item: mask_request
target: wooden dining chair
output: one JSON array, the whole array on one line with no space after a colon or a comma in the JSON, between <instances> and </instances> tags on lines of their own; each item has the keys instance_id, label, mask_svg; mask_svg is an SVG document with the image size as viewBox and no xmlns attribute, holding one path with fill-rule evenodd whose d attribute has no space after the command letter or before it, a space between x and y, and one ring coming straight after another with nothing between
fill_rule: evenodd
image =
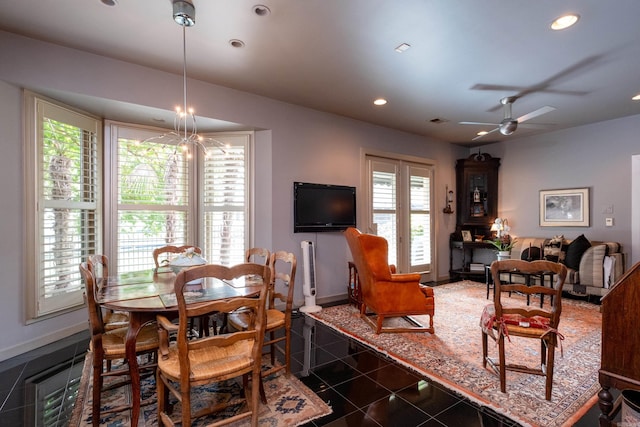
<instances>
[{"instance_id":1,"label":"wooden dining chair","mask_svg":"<svg viewBox=\"0 0 640 427\"><path fill-rule=\"evenodd\" d=\"M168 266L170 261L169 256L171 254L182 254L188 249L193 249L193 251L199 255L201 255L202 251L200 247L192 245L183 245L181 246L167 245L153 250L152 255L154 260L156 273L165 273L174 272ZM200 335L204 334L209 335L209 326L212 321L215 322L215 315L212 319L208 316L203 316L201 319L191 319L191 331ZM217 331L216 325L214 322L214 333Z\"/></svg>"},{"instance_id":2,"label":"wooden dining chair","mask_svg":"<svg viewBox=\"0 0 640 427\"><path fill-rule=\"evenodd\" d=\"M159 273L165 271L160 268L163 267L167 267L170 260L168 256L170 254L180 254L184 253L188 249L193 249L195 253L201 255L202 251L200 247L191 245L176 246L172 245L168 245L154 249L152 255L154 260L155 266L155 271ZM167 268L165 272L169 272L173 270ZM162 258L162 255L166 255L166 257Z\"/></svg>"},{"instance_id":3,"label":"wooden dining chair","mask_svg":"<svg viewBox=\"0 0 640 427\"><path fill-rule=\"evenodd\" d=\"M493 261L491 268L495 289L494 302L486 306L482 314L480 324L482 331L482 362L485 369L488 364L499 375L501 392L506 393L506 370L543 376L546 378L545 389L545 400L551 400L555 353L555 349L562 337L558 331L562 310L562 291L567 273L565 265L555 262L539 260L530 262L522 260ZM540 341L540 362L535 366L525 366L521 360L510 363L506 362L505 339L510 342L513 337L531 338ZM528 274L546 274L553 273L554 279L553 287L537 285L513 284L501 280L501 271L519 271ZM552 297L548 308L527 305L524 299L508 298L511 292L516 292L527 297L548 295ZM488 356L488 336L496 341L498 348L498 362Z\"/></svg>"},{"instance_id":4,"label":"wooden dining chair","mask_svg":"<svg viewBox=\"0 0 640 427\"><path fill-rule=\"evenodd\" d=\"M90 333L90 349L92 360L93 377L92 412L92 426L99 426L101 414L123 411L132 408L129 404L108 408L101 412L101 396L105 377L118 376L124 377L129 375L128 365L124 362L119 369L105 369L105 363L120 359L124 361L126 356L125 343L127 328L122 328L110 330L105 329L101 308L95 298L95 278L88 268L87 263L83 262L79 266L80 273L85 285L85 291L84 295L87 308ZM155 323L144 326L137 336L136 345L136 355L151 354L151 362L140 366L140 370L154 371L156 366L158 343L158 333ZM109 384L108 389L119 387L129 383L129 379Z\"/></svg>"},{"instance_id":5,"label":"wooden dining chair","mask_svg":"<svg viewBox=\"0 0 640 427\"><path fill-rule=\"evenodd\" d=\"M95 254L88 257L87 262L87 267L94 277L95 281L95 297L97 298L100 288L109 286L108 277L109 272L108 265L108 259L106 255L100 254ZM116 329L128 326L129 318L128 313L107 309L103 309L103 321L105 329L108 330Z\"/></svg>"},{"instance_id":6,"label":"wooden dining chair","mask_svg":"<svg viewBox=\"0 0 640 427\"><path fill-rule=\"evenodd\" d=\"M251 262L256 263L264 265L269 265L271 252L266 248L254 247L255 248L250 248L245 251L245 262Z\"/></svg>"},{"instance_id":7,"label":"wooden dining chair","mask_svg":"<svg viewBox=\"0 0 640 427\"><path fill-rule=\"evenodd\" d=\"M264 377L284 369L286 374L290 374L291 334L291 317L293 306L294 289L297 261L294 254L284 251L278 251L270 255L271 281L267 301L267 313L266 332L268 336L263 344L268 350L271 360L271 368L263 370L261 375ZM249 314L241 309L229 314L229 323L237 330L246 330L251 320ZM284 356L283 364L276 366L276 351ZM284 341L284 349L276 344ZM280 308L276 304L285 306Z\"/></svg>"},{"instance_id":8,"label":"wooden dining chair","mask_svg":"<svg viewBox=\"0 0 640 427\"><path fill-rule=\"evenodd\" d=\"M178 307L179 320L177 326L162 315L157 316L160 334L160 346L157 375L158 419L160 425L175 425L170 416L169 393L175 396L181 403L181 426L189 427L193 419L218 412L231 405L236 406L238 401L226 402L222 399L204 407L200 411L192 412L191 397L193 387L241 377L248 411L238 413L209 425L216 426L251 417L251 426L258 427L259 391L262 347L265 329L265 305L270 279L270 267L251 263L244 263L231 267L210 264L183 270L177 275L174 286ZM221 300L188 302L185 286L188 282L209 277L227 280L245 276L260 277L257 297L237 297ZM190 319L213 313L229 313L241 307L251 312L251 322L246 330L193 339L188 336L188 327Z\"/></svg>"}]
</instances>

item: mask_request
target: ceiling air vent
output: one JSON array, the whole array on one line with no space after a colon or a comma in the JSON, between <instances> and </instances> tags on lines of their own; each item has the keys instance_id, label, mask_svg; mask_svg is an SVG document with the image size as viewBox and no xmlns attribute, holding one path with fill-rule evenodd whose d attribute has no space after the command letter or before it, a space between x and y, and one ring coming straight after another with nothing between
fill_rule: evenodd
<instances>
[{"instance_id":1,"label":"ceiling air vent","mask_svg":"<svg viewBox=\"0 0 640 427\"><path fill-rule=\"evenodd\" d=\"M434 118L428 121L431 123L438 124L440 124L445 123L449 121L449 120L444 119L440 118Z\"/></svg>"}]
</instances>

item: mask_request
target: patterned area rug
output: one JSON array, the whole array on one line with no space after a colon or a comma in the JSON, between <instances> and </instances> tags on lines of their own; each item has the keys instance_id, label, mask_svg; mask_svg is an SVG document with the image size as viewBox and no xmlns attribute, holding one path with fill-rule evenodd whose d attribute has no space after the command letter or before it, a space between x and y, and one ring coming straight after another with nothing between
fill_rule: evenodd
<instances>
[{"instance_id":1,"label":"patterned area rug","mask_svg":"<svg viewBox=\"0 0 640 427\"><path fill-rule=\"evenodd\" d=\"M385 333L377 335L360 317L357 308L347 305L330 307L310 316L396 360L400 363L482 405L487 406L523 425L545 427L570 426L597 402L598 382L598 370L600 366L601 317L598 306L586 302L564 298L559 330L565 337L562 346L563 356L556 350L553 391L551 402L544 399L545 381L544 377L507 371L507 393L500 393L499 377L488 367L483 369L480 321L482 310L491 301L486 299L486 284L468 281L434 287L436 305L434 320L435 334L423 333ZM540 359L540 341L513 337L506 347L507 360L536 364ZM497 359L497 346L489 338L489 356ZM428 317L415 316L420 323L426 324ZM516 301L525 297L515 294L510 298ZM539 304L539 300L532 300L531 304Z\"/></svg>"},{"instance_id":2,"label":"patterned area rug","mask_svg":"<svg viewBox=\"0 0 640 427\"><path fill-rule=\"evenodd\" d=\"M268 405L260 404L259 425L273 427L297 426L331 413L331 408L321 399L294 376L287 376L281 371L263 379ZM80 427L91 426L92 384L91 354L89 352L86 357L79 391L70 427ZM231 401L239 396L242 386L233 379L219 384L199 387L192 394L192 410L211 402L213 394L217 400ZM101 403L103 408L118 406L124 401L130 402L130 388L127 386L103 392ZM156 402L141 407L141 415L138 425L142 427L158 426ZM242 403L223 412L207 417L200 418L191 425L195 426L205 426L214 421L245 410L245 405ZM101 419L101 426L130 425L130 410L118 413L108 414ZM155 398L155 379L152 374L141 379L142 387L142 400ZM175 404L172 419L179 423L181 407L172 396L170 403ZM230 425L235 427L250 426L250 417Z\"/></svg>"}]
</instances>

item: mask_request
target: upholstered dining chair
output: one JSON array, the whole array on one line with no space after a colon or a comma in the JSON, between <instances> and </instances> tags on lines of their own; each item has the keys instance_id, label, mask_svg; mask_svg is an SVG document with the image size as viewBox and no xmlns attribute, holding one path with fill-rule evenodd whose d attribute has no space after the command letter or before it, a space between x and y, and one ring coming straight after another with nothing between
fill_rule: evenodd
<instances>
[{"instance_id":1,"label":"upholstered dining chair","mask_svg":"<svg viewBox=\"0 0 640 427\"><path fill-rule=\"evenodd\" d=\"M192 414L191 396L193 387L241 377L248 411L241 412L210 425L214 426L226 424L249 417L253 427L258 426L258 412L262 345L265 331L265 304L270 278L270 267L251 263L244 263L230 267L210 264L183 270L177 275L174 286L178 307L179 320L177 326L162 315L157 316L160 334L160 346L157 375L158 417L160 425L174 425L170 417L169 397L168 392L174 395L182 404L181 421L183 427L190 426L193 419L219 411L230 405L237 405L238 401L228 402L222 401L208 405ZM185 284L194 280L210 277L227 280L245 276L261 277L258 297L236 297L228 299L187 303L185 296ZM246 330L193 339L188 337L188 325L191 318L217 312L228 313L241 307L251 312L250 322Z\"/></svg>"},{"instance_id":2,"label":"upholstered dining chair","mask_svg":"<svg viewBox=\"0 0 640 427\"><path fill-rule=\"evenodd\" d=\"M255 248L250 248L245 251L245 262L251 262L256 263L264 265L269 265L271 252L265 248L253 247Z\"/></svg>"},{"instance_id":3,"label":"upholstered dining chair","mask_svg":"<svg viewBox=\"0 0 640 427\"><path fill-rule=\"evenodd\" d=\"M152 253L155 265L155 272L162 272L161 267L165 267L169 260L168 256L167 258L161 259L161 255L175 254L179 254L183 253L188 249L193 249L195 253L201 255L202 251L200 247L189 245L178 246L170 245L165 246L154 249ZM166 271L172 271L167 269Z\"/></svg>"},{"instance_id":4,"label":"upholstered dining chair","mask_svg":"<svg viewBox=\"0 0 640 427\"><path fill-rule=\"evenodd\" d=\"M562 291L568 269L562 263L540 260L530 262L518 259L495 261L490 265L495 288L494 302L486 306L482 314L480 322L482 333L482 361L485 368L488 364L499 375L501 392L506 393L506 370L543 376L546 378L545 389L545 400L551 400L555 354L555 349L563 338L558 331L562 310ZM505 339L510 342L513 337L529 338L540 341L540 364L525 366L521 359L507 364ZM500 273L515 271L531 275L553 273L554 281L552 288L539 285L511 284L502 279ZM549 295L551 300L547 307L539 307L535 305L527 305L526 300L533 295ZM488 336L498 343L498 362L488 356ZM525 296L525 298L508 298L513 291Z\"/></svg>"},{"instance_id":5,"label":"upholstered dining chair","mask_svg":"<svg viewBox=\"0 0 640 427\"><path fill-rule=\"evenodd\" d=\"M99 426L101 414L101 396L105 377L116 376L129 376L128 364L123 363L124 368L112 369L105 369L105 363L120 359L124 360L126 355L125 346L125 341L128 328L126 327L107 331L104 325L101 308L95 298L95 280L93 274L89 271L86 261L79 265L80 274L85 284L85 299L88 312L88 317L90 332L90 350L92 359L93 379L92 408L92 426ZM152 354L151 362L140 366L140 370L155 371L158 345L158 332L155 324L144 325L138 336L136 342L136 354ZM102 414L117 412L129 409L131 405L123 405L106 409ZM128 384L128 380L112 383L108 388L113 388Z\"/></svg>"},{"instance_id":6,"label":"upholstered dining chair","mask_svg":"<svg viewBox=\"0 0 640 427\"><path fill-rule=\"evenodd\" d=\"M435 305L433 289L420 284L420 274L395 274L395 267L388 264L388 242L382 237L361 233L358 229L351 227L344 231L358 274L362 295L362 303L360 307L360 315L377 333L386 332L427 332L434 333L433 318ZM414 315L429 315L429 326L418 324L408 317ZM405 325L395 325L384 326L384 320L393 317L404 317Z\"/></svg>"},{"instance_id":7,"label":"upholstered dining chair","mask_svg":"<svg viewBox=\"0 0 640 427\"><path fill-rule=\"evenodd\" d=\"M97 293L100 287L108 287L108 275L109 271L108 266L108 256L101 254L95 254L88 257L87 262L87 267L92 274L95 280L95 295L97 298ZM129 318L128 313L107 309L102 311L104 312L103 321L105 329L108 330L116 329L128 326Z\"/></svg>"},{"instance_id":8,"label":"upholstered dining chair","mask_svg":"<svg viewBox=\"0 0 640 427\"><path fill-rule=\"evenodd\" d=\"M268 346L271 360L271 368L262 371L262 377L267 376L284 369L286 374L290 374L291 334L291 317L293 306L294 289L297 261L294 254L284 251L278 251L270 255L271 280L267 300L267 312L266 330L268 337L263 346ZM251 320L248 312L241 309L229 314L228 320L235 330L246 330ZM284 363L276 367L276 350L284 355ZM284 341L284 349L275 345L279 343ZM283 308L278 308L276 304L284 304Z\"/></svg>"}]
</instances>

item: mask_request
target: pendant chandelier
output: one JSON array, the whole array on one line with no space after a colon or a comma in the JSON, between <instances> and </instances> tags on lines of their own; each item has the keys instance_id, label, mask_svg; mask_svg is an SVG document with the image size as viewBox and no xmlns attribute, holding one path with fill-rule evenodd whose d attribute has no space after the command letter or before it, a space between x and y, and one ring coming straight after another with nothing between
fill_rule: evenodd
<instances>
[{"instance_id":1,"label":"pendant chandelier","mask_svg":"<svg viewBox=\"0 0 640 427\"><path fill-rule=\"evenodd\" d=\"M191 2L183 0L173 0L173 20L182 27L183 53L183 93L182 106L177 106L174 121L174 131L146 139L145 141L166 141L175 143L185 153L188 158L191 158L195 150L199 149L204 153L205 157L209 157L210 153L208 147L214 147L225 153L225 144L213 138L203 137L197 133L197 125L195 113L193 108L187 106L186 38L186 28L195 25L195 7Z\"/></svg>"}]
</instances>

